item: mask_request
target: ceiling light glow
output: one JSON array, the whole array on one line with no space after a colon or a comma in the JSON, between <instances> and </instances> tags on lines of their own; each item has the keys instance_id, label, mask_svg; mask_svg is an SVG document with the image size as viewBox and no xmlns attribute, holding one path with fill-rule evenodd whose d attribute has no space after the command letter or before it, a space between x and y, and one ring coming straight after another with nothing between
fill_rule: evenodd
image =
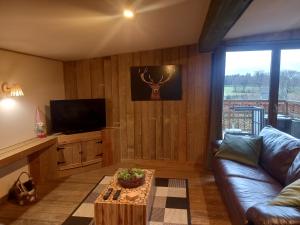
<instances>
[{"instance_id":1,"label":"ceiling light glow","mask_svg":"<svg viewBox=\"0 0 300 225\"><path fill-rule=\"evenodd\" d=\"M128 9L124 9L123 14L124 17L127 18L133 18L134 16L134 12L132 10Z\"/></svg>"}]
</instances>

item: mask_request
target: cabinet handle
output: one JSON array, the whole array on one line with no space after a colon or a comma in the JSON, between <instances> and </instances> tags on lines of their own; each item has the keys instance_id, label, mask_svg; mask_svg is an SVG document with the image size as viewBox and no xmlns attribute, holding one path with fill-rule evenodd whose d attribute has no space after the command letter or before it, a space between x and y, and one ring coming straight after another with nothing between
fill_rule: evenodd
<instances>
[{"instance_id":1,"label":"cabinet handle","mask_svg":"<svg viewBox=\"0 0 300 225\"><path fill-rule=\"evenodd\" d=\"M102 140L100 141L95 142L98 144L102 144L104 142Z\"/></svg>"},{"instance_id":2,"label":"cabinet handle","mask_svg":"<svg viewBox=\"0 0 300 225\"><path fill-rule=\"evenodd\" d=\"M64 150L66 148L62 147L57 147L57 151Z\"/></svg>"},{"instance_id":3,"label":"cabinet handle","mask_svg":"<svg viewBox=\"0 0 300 225\"><path fill-rule=\"evenodd\" d=\"M57 162L57 165L64 164L66 162L64 161L60 162Z\"/></svg>"},{"instance_id":4,"label":"cabinet handle","mask_svg":"<svg viewBox=\"0 0 300 225\"><path fill-rule=\"evenodd\" d=\"M104 153L100 153L100 154L95 155L97 156L101 156L102 158L103 154Z\"/></svg>"}]
</instances>

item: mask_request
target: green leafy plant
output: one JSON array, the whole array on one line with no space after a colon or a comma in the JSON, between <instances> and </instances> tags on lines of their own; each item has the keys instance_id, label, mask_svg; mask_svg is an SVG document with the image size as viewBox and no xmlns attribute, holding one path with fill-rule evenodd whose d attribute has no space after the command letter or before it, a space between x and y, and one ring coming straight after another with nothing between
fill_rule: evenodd
<instances>
[{"instance_id":1,"label":"green leafy plant","mask_svg":"<svg viewBox=\"0 0 300 225\"><path fill-rule=\"evenodd\" d=\"M119 172L118 175L118 179L127 180L132 180L142 178L146 175L145 174L144 170L136 168L132 168L128 169L125 169Z\"/></svg>"}]
</instances>

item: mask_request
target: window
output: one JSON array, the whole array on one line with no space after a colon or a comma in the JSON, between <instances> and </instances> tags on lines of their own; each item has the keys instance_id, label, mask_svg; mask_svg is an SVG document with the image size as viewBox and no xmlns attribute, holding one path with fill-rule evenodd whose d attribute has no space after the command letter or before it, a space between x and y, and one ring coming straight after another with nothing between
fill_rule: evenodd
<instances>
[{"instance_id":1,"label":"window","mask_svg":"<svg viewBox=\"0 0 300 225\"><path fill-rule=\"evenodd\" d=\"M222 122L223 135L226 132L244 134L259 134L260 130L269 122L269 118L273 118L270 121L271 125L300 139L300 49L291 49L288 44L282 44L283 47L277 46L273 46L269 49L245 51L242 51L234 47L234 51L227 51L225 59L225 71L224 92Z\"/></svg>"},{"instance_id":2,"label":"window","mask_svg":"<svg viewBox=\"0 0 300 225\"><path fill-rule=\"evenodd\" d=\"M238 133L251 133L258 134L261 129L264 125L266 116L268 112L269 102L270 78L271 56L273 51L269 50L264 50L262 51L238 51L226 52L225 73L224 89L223 112L223 132Z\"/></svg>"},{"instance_id":3,"label":"window","mask_svg":"<svg viewBox=\"0 0 300 225\"><path fill-rule=\"evenodd\" d=\"M298 138L300 138L300 49L281 49L280 71L279 92L278 109L277 124L277 128L285 132L289 133Z\"/></svg>"}]
</instances>

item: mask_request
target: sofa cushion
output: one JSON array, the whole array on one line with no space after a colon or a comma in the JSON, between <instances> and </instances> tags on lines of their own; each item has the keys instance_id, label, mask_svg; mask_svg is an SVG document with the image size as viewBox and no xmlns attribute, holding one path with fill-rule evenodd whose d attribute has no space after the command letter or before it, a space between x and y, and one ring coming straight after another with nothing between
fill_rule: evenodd
<instances>
[{"instance_id":1,"label":"sofa cushion","mask_svg":"<svg viewBox=\"0 0 300 225\"><path fill-rule=\"evenodd\" d=\"M244 164L229 160L224 159L220 159L214 158L213 162L212 160L214 170L218 172L221 176L221 177L225 177L227 179L228 176L232 176L245 178L252 179L259 181L278 184L278 181L277 181L272 177L262 168L260 166L256 167L248 166Z\"/></svg>"},{"instance_id":2,"label":"sofa cushion","mask_svg":"<svg viewBox=\"0 0 300 225\"><path fill-rule=\"evenodd\" d=\"M298 179L300 179L300 154L299 152L293 162L288 171L286 182L287 185L297 180Z\"/></svg>"},{"instance_id":3,"label":"sofa cushion","mask_svg":"<svg viewBox=\"0 0 300 225\"><path fill-rule=\"evenodd\" d=\"M246 178L240 177L228 177L226 181L226 191L230 199L232 199L232 204L234 204L240 214L246 215L247 210L251 207L256 204L268 202L278 195L282 187L279 183L275 184L273 183L263 182Z\"/></svg>"},{"instance_id":4,"label":"sofa cushion","mask_svg":"<svg viewBox=\"0 0 300 225\"><path fill-rule=\"evenodd\" d=\"M263 138L263 149L261 153L260 163L264 168L268 172L283 185L286 185L287 174L289 169L297 154L300 150L300 140L269 126L267 126L262 130L260 134Z\"/></svg>"},{"instance_id":5,"label":"sofa cushion","mask_svg":"<svg viewBox=\"0 0 300 225\"><path fill-rule=\"evenodd\" d=\"M277 206L266 204L258 204L253 206L247 211L246 215L248 220L252 222L248 224L263 225L299 225L300 223L300 210L299 208L291 207Z\"/></svg>"},{"instance_id":6,"label":"sofa cushion","mask_svg":"<svg viewBox=\"0 0 300 225\"><path fill-rule=\"evenodd\" d=\"M216 157L232 160L253 166L257 166L261 149L262 147L262 137L256 136L244 136L225 134L225 137L221 144L219 148L219 150L215 155Z\"/></svg>"},{"instance_id":7,"label":"sofa cushion","mask_svg":"<svg viewBox=\"0 0 300 225\"><path fill-rule=\"evenodd\" d=\"M278 196L271 201L271 204L275 205L288 206L296 207L300 207L300 179L297 180L287 186L282 190L281 191Z\"/></svg>"}]
</instances>

